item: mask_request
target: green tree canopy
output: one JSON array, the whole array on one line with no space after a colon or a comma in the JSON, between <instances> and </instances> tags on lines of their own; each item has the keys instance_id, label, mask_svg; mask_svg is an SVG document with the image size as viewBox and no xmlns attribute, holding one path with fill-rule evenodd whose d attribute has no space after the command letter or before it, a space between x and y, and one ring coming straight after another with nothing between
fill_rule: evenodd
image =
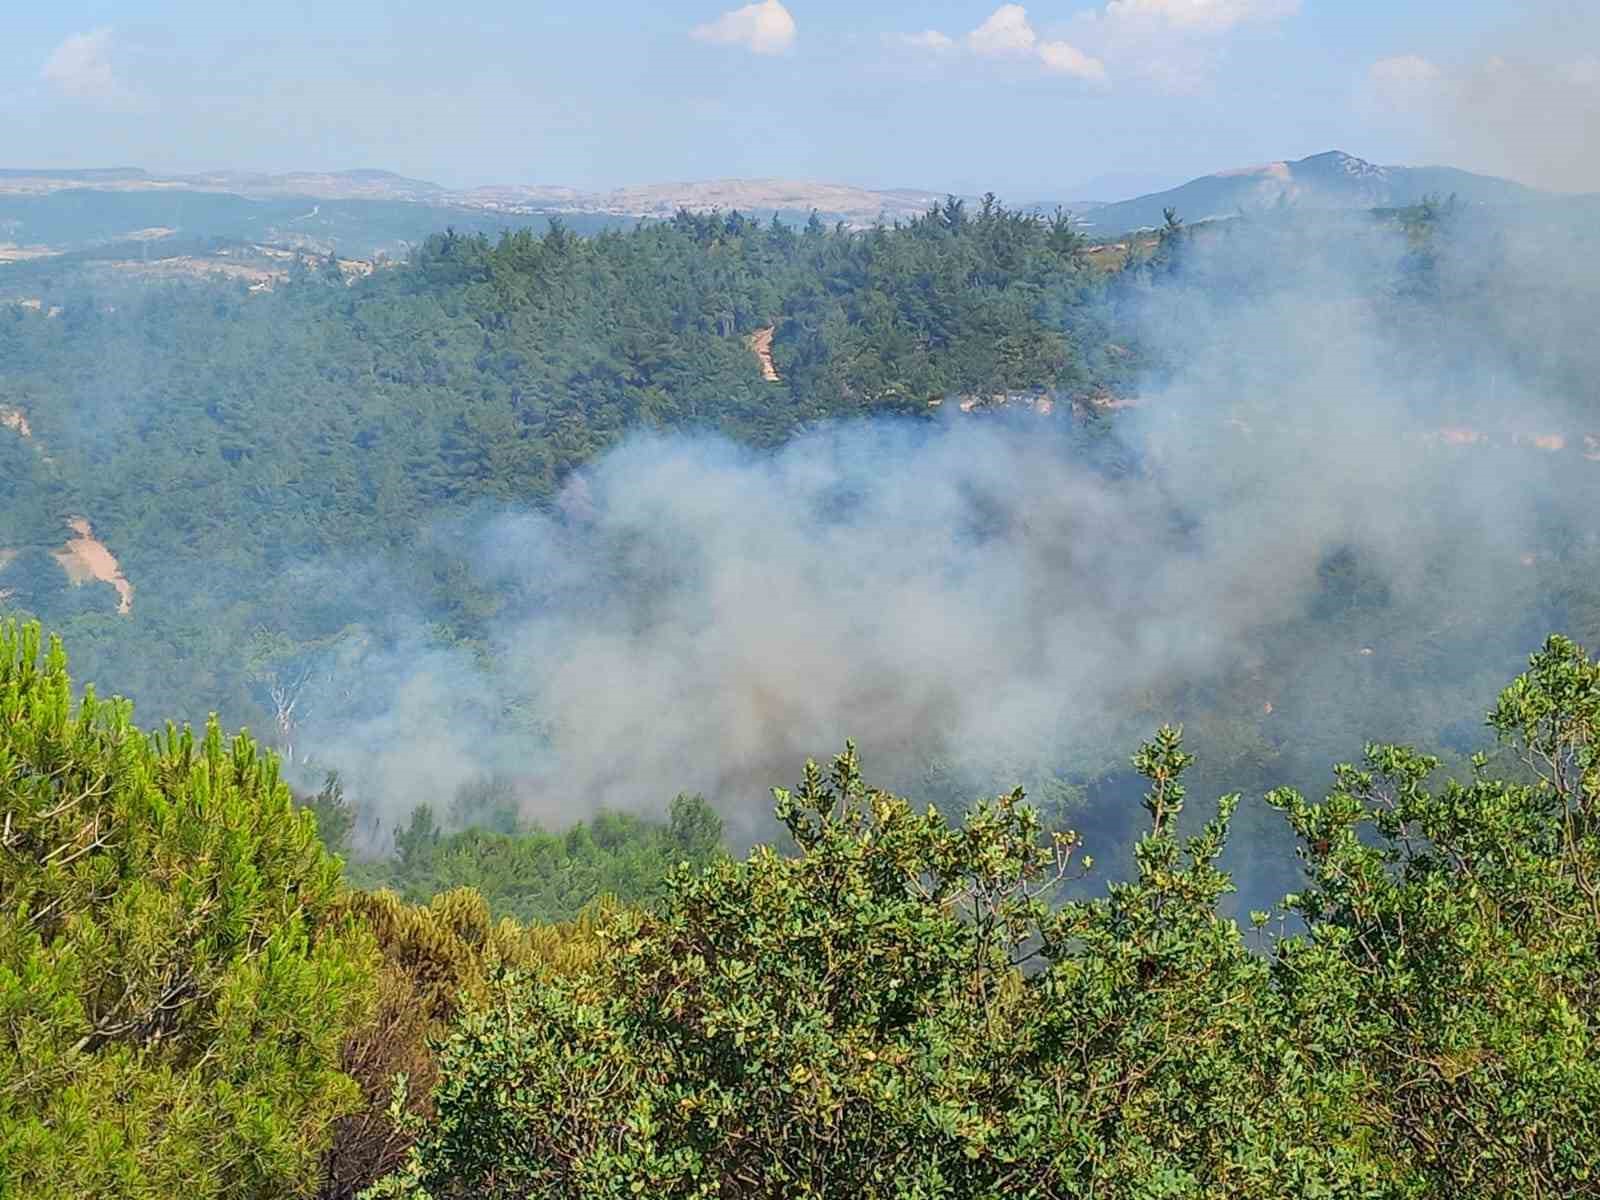
<instances>
[{"instance_id":1,"label":"green tree canopy","mask_svg":"<svg viewBox=\"0 0 1600 1200\"><path fill-rule=\"evenodd\" d=\"M243 736L228 743L214 723L201 736L174 728L152 738L131 725L129 705L99 699L91 688L75 703L61 646L43 647L37 627L0 626L0 1174L8 1197L121 1196L249 1197L311 1195L335 1121L359 1105L359 1089L339 1069L340 1043L368 1012L377 957L370 933L336 915L341 869L321 848L312 817L296 812L272 761Z\"/></svg>"}]
</instances>

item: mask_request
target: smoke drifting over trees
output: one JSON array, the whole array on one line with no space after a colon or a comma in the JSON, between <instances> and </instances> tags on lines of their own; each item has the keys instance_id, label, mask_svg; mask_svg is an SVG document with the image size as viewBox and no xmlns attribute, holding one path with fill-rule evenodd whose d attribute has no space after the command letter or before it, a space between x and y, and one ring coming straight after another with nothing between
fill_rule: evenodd
<instances>
[{"instance_id":1,"label":"smoke drifting over trees","mask_svg":"<svg viewBox=\"0 0 1600 1200\"><path fill-rule=\"evenodd\" d=\"M560 824L604 806L657 811L677 790L703 791L747 837L768 809L766 788L811 755L855 737L883 779L950 802L1021 782L1043 802L1076 801L1116 774L1139 736L1169 716L1191 722L1191 743L1222 780L1263 789L1285 778L1315 786L1330 761L1356 755L1368 737L1401 735L1463 753L1480 743L1473 715L1550 627L1591 631L1600 464L1585 456L1586 397L1568 387L1591 350L1568 315L1593 282L1521 254L1551 231L1473 215L1438 237L1356 221L1263 223L1178 240L1123 298L1150 366L1134 406L1087 428L1033 411L952 412L930 423L885 419L831 423L770 452L712 437L638 436L572 476L549 512L510 512L446 531L471 547L474 581L507 599L479 651L450 652L406 638L362 660L382 709L308 726L311 755L359 779L390 822L489 773L509 778L527 819ZM1470 290L1486 276L1518 306L1479 303Z\"/></svg>"},{"instance_id":2,"label":"smoke drifting over trees","mask_svg":"<svg viewBox=\"0 0 1600 1200\"><path fill-rule=\"evenodd\" d=\"M1475 713L1550 629L1595 633L1596 376L1594 226L1574 204L1498 212L1440 203L1389 215L1278 212L1166 231L1109 272L1068 223L951 202L911 226L854 233L694 215L625 235L434 239L408 263L348 288L313 273L270 297L205 285L118 298L117 312L65 293L60 319L12 309L0 323L0 346L16 366L0 393L35 435L0 439L15 471L0 580L71 637L83 672L158 712L201 718L208 709L269 734L310 792L336 767L359 818L354 845L381 854L422 803L449 829L495 813L562 827L608 807L657 816L678 792L703 792L739 839L763 836L768 787L853 736L883 782L949 806L1020 783L1050 812L1115 840L1127 829L1126 754L1162 720L1185 720L1205 787L1309 786L1379 733L1467 754L1482 740ZM139 593L127 618L54 573L66 515L87 515ZM779 382L768 381L745 336L769 327Z\"/></svg>"}]
</instances>

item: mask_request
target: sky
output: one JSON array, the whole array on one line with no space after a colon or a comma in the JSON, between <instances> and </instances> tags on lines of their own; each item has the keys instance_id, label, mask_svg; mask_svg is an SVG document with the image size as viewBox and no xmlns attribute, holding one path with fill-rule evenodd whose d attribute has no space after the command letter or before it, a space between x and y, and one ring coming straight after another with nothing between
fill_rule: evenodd
<instances>
[{"instance_id":1,"label":"sky","mask_svg":"<svg viewBox=\"0 0 1600 1200\"><path fill-rule=\"evenodd\" d=\"M1450 163L1561 190L1600 189L1600 173L1583 152L1600 132L1600 18L1572 0L1044 0L1021 5L981 0L756 0L598 0L584 5L543 0L272 0L63 0L11 7L0 47L0 167L142 166L157 171L387 169L457 187L494 183L561 184L584 188L721 177L780 177L890 187L999 193L1009 200L1117 199L1210 172L1338 149L1382 163Z\"/></svg>"}]
</instances>

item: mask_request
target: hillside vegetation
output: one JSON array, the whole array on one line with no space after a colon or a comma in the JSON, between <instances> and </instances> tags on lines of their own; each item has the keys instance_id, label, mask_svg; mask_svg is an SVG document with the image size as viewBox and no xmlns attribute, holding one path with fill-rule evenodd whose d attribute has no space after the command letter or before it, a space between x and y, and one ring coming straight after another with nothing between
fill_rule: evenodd
<instances>
[{"instance_id":1,"label":"hillside vegetation","mask_svg":"<svg viewBox=\"0 0 1600 1200\"><path fill-rule=\"evenodd\" d=\"M1394 214L1282 214L1190 229L1177 217L1106 267L1069 223L951 200L913 223L861 231L695 214L628 232L433 236L407 262L351 284L335 262L302 264L290 285L263 295L220 281L54 297L62 310L0 307L0 601L66 632L85 671L155 711L198 722L211 712L262 733L306 792L321 781L313 733L331 719L380 731L418 662L494 665L507 631L561 592L562 574L511 585L487 560L498 515L539 510L578 538L586 520L582 470L642 431L719 438L773 456L808 432L869 418L939 431L1006 423L1016 443L1059 447L1059 461L1105 481L1122 514L1151 513L1148 554L1193 555L1218 486L1231 470L1257 482L1302 460L1308 485L1359 460L1319 461L1316 446L1342 427L1340 388L1383 393L1380 476L1500 482L1504 503L1532 510L1512 545L1451 521L1402 552L1336 540L1314 550L1305 601L1259 624L1207 674L1165 669L1104 706L1106 721L1062 718L1049 744L1007 748L974 769L978 747L875 746L895 780L956 811L973 792L1026 780L1058 823L1133 787L1115 745L1158 719L1183 719L1205 748L1206 785L1265 789L1286 778L1304 786L1379 730L1444 747L1458 770L1480 741L1471 706L1552 627L1600 635L1592 526L1595 346L1583 327L1588 284L1546 245L1581 259L1586 230L1511 228L1440 201ZM406 701L472 748L489 733L534 748L554 718L531 690L504 692L485 675ZM584 889L534 878L503 894L480 877L451 839L485 827L498 837L546 836L520 814L488 820L450 790L423 796L441 840L437 861L483 885L498 913L551 917ZM360 856L388 854L414 817L384 793L368 760L343 781L359 804L349 843ZM597 543L593 585L650 615L650 598L673 580L640 569L633 541ZM1181 405L1195 363L1210 371L1203 402L1187 401L1179 455L1188 480L1125 428L1159 428L1158 403ZM1363 314L1362 345L1321 348L1296 308L1324 293ZM1036 546L1039 530L979 493L966 499L973 538ZM86 521L128 587L69 576L74 521ZM682 778L617 802L661 819L638 837L653 843ZM643 896L661 871L642 869L636 894L597 860L592 884ZM422 868L395 884L417 898L448 877ZM1495 578L1492 598L1461 590L1470 562ZM518 788L499 762L484 754L483 786ZM505 863L541 860L532 847L504 851ZM600 856L633 854L633 832ZM744 798L707 795L725 816ZM564 812L590 814L592 798L573 797ZM1360 372L1336 376L1355 349ZM1288 886L1275 866L1264 893Z\"/></svg>"},{"instance_id":2,"label":"hillside vegetation","mask_svg":"<svg viewBox=\"0 0 1600 1200\"><path fill-rule=\"evenodd\" d=\"M349 595L311 597L296 570L315 563L382 564L425 615L470 638L499 602L467 579L462 552L422 530L485 507L546 504L572 470L636 430L714 431L767 447L820 420L881 412L926 416L944 397L1055 390L1083 400L1121 385L1131 365L1110 348L1105 285L1067 225L955 203L905 228L862 234L696 215L624 234L481 237L444 234L429 240L408 264L347 287L338 270L305 272L281 292L250 295L243 285L168 286L119 297L113 312L89 294L66 298L63 315L0 307L0 410L25 414L34 437L25 441L0 428L0 547L23 554L0 574L15 606L60 620L80 612L115 613L110 592L75 590L40 555L62 544L67 517L87 517L140 594L133 620L123 625L88 617L71 632L94 673L170 713L221 710L262 729L273 722L239 652L261 625L301 646L337 635L352 619ZM770 325L777 382L769 381L744 338Z\"/></svg>"},{"instance_id":3,"label":"hillside vegetation","mask_svg":"<svg viewBox=\"0 0 1600 1200\"><path fill-rule=\"evenodd\" d=\"M1600 666L1568 640L1551 638L1489 715L1504 750L1459 781L1435 779L1438 760L1402 746L1372 746L1319 803L1283 789L1267 797L1300 844L1305 886L1244 928L1216 910L1232 883L1216 865L1241 799L1225 796L1193 838L1178 835L1190 759L1178 730L1164 727L1132 760L1147 789L1128 880L1060 904L1060 886L1092 865L1076 834L1046 834L1019 792L978 806L957 822L869 786L853 747L775 801L790 846L674 871L660 899L639 907L598 906L572 925L494 924L477 893L455 890L423 906L350 890L275 771L247 737L137 730L125 705L73 694L61 648L11 624L0 635L0 1176L18 1199L85 1196L379 1196L1024 1198L1182 1196L1495 1197L1592 1194L1600 1155L1600 994Z\"/></svg>"}]
</instances>

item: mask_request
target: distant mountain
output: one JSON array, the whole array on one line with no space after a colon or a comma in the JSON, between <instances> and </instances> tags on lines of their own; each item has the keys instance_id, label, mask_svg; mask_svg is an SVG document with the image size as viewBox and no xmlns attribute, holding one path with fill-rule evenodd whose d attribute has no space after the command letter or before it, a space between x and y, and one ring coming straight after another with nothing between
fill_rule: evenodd
<instances>
[{"instance_id":1,"label":"distant mountain","mask_svg":"<svg viewBox=\"0 0 1600 1200\"><path fill-rule=\"evenodd\" d=\"M0 181L37 180L57 180L75 185L114 183L149 179L148 173L140 168L41 169L14 168L0 168Z\"/></svg>"},{"instance_id":2,"label":"distant mountain","mask_svg":"<svg viewBox=\"0 0 1600 1200\"><path fill-rule=\"evenodd\" d=\"M1414 204L1430 193L1455 194L1466 204L1514 204L1544 195L1519 183L1445 167L1380 166L1336 150L1292 162L1279 162L1206 176L1172 189L1113 204L1082 209L1086 229L1095 234L1115 234L1161 225L1168 207L1189 223L1288 205L1315 209L1400 207Z\"/></svg>"},{"instance_id":3,"label":"distant mountain","mask_svg":"<svg viewBox=\"0 0 1600 1200\"><path fill-rule=\"evenodd\" d=\"M229 170L192 174L158 174L137 168L68 169L0 168L0 195L48 195L56 192L88 189L111 192L218 193L252 199L275 199L293 196L311 199L361 199L431 201L445 194L445 188L431 182L407 178L388 171L365 169L328 172L296 172L284 174Z\"/></svg>"},{"instance_id":4,"label":"distant mountain","mask_svg":"<svg viewBox=\"0 0 1600 1200\"><path fill-rule=\"evenodd\" d=\"M408 178L389 171L369 169L329 172L295 172L276 175L261 173L229 171L177 177L176 181L195 190L227 192L253 198L299 196L317 199L368 199L434 202L445 194L446 189L433 182Z\"/></svg>"},{"instance_id":5,"label":"distant mountain","mask_svg":"<svg viewBox=\"0 0 1600 1200\"><path fill-rule=\"evenodd\" d=\"M775 213L802 221L814 210L826 221L859 225L918 216L947 195L941 191L913 189L875 190L831 183L780 179L732 179L640 185L605 191L588 191L562 186L501 185L452 190L435 183L374 169L276 174L242 171L222 171L183 175L157 175L134 169L98 170L0 170L0 196L43 195L86 189L134 193L216 193L253 200L278 200L296 196L315 201L387 201L508 214L568 214L633 219L670 217L680 209L738 211L761 218Z\"/></svg>"},{"instance_id":6,"label":"distant mountain","mask_svg":"<svg viewBox=\"0 0 1600 1200\"><path fill-rule=\"evenodd\" d=\"M75 249L157 228L191 237L226 236L369 253L397 249L433 228L484 229L540 224L556 216L587 228L671 217L679 210L741 212L761 220L775 214L787 222L803 222L814 210L823 221L861 227L917 217L947 197L940 189L874 189L824 182L768 178L657 183L597 191L550 185L504 185L456 189L378 169L272 174L239 170L165 176L133 168L91 170L0 170L0 241L38 249ZM1073 212L1092 235L1113 235L1160 224L1168 206L1190 223L1286 204L1312 208L1367 208L1411 205L1428 193L1457 194L1468 203L1509 204L1544 195L1516 183L1443 167L1384 167L1336 151L1304 159L1214 174L1167 190L1108 204L1118 187L1160 178L1126 172L1085 182L1070 201L1023 204L1023 210L1049 214L1059 207ZM303 202L305 207L281 212L275 206Z\"/></svg>"},{"instance_id":7,"label":"distant mountain","mask_svg":"<svg viewBox=\"0 0 1600 1200\"><path fill-rule=\"evenodd\" d=\"M502 208L522 206L541 212L569 212L632 217L669 218L680 209L737 211L761 218L777 212L786 218L804 217L814 210L825 220L865 226L882 217L891 221L920 215L947 197L945 192L910 189L873 190L846 185L782 179L725 179L632 186L605 192L585 192L563 187L484 187L452 195L455 202Z\"/></svg>"}]
</instances>

